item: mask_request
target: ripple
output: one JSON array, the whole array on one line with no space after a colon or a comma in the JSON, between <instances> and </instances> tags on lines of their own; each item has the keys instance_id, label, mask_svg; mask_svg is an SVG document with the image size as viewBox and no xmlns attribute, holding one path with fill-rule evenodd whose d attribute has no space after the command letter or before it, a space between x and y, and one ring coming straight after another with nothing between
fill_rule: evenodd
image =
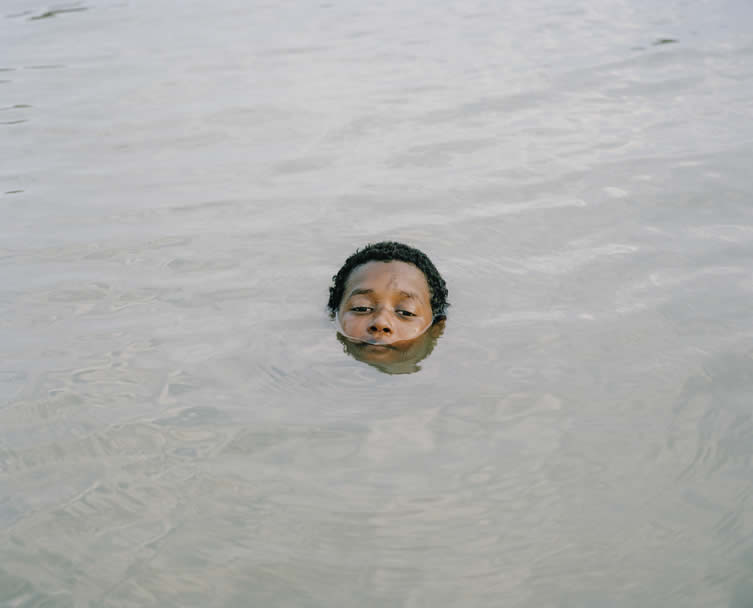
<instances>
[{"instance_id":1,"label":"ripple","mask_svg":"<svg viewBox=\"0 0 753 608\"><path fill-rule=\"evenodd\" d=\"M395 212L380 218L380 222L360 223L359 228L360 234L367 236L395 233L410 227L443 226L456 226L461 223L473 223L475 226L480 218L495 218L545 212L554 209L579 208L587 208L587 203L580 198L564 197L541 197L526 201L490 201L485 203L466 206L460 205L441 211L434 211L430 207L420 212L413 211ZM347 196L340 200L350 200Z\"/></svg>"},{"instance_id":2,"label":"ripple","mask_svg":"<svg viewBox=\"0 0 753 608\"><path fill-rule=\"evenodd\" d=\"M548 274L567 274L585 265L605 257L620 256L632 254L639 250L638 246L618 243L611 243L606 245L592 248L564 251L554 255L535 256L522 260L522 265L532 270Z\"/></svg>"},{"instance_id":3,"label":"ripple","mask_svg":"<svg viewBox=\"0 0 753 608\"><path fill-rule=\"evenodd\" d=\"M749 244L753 235L753 226L748 225L726 224L707 224L707 225L689 228L688 232L694 237L702 239L710 239L733 243Z\"/></svg>"},{"instance_id":4,"label":"ripple","mask_svg":"<svg viewBox=\"0 0 753 608\"><path fill-rule=\"evenodd\" d=\"M466 156L480 150L497 145L497 140L492 138L481 138L479 139L465 139L440 142L412 147L398 155L389 162L389 166L394 168L413 167L432 167L445 166L458 157Z\"/></svg>"},{"instance_id":5,"label":"ripple","mask_svg":"<svg viewBox=\"0 0 753 608\"><path fill-rule=\"evenodd\" d=\"M306 173L314 171L318 171L332 165L332 160L327 158L303 158L284 161L277 163L272 167L273 174L285 175L302 173Z\"/></svg>"},{"instance_id":6,"label":"ripple","mask_svg":"<svg viewBox=\"0 0 753 608\"><path fill-rule=\"evenodd\" d=\"M207 259L174 258L166 264L168 267L176 272L181 274L186 273L204 273L210 271L217 271L228 270L237 267L238 263L236 259L229 258L224 260L220 259L211 260Z\"/></svg>"},{"instance_id":7,"label":"ripple","mask_svg":"<svg viewBox=\"0 0 753 608\"><path fill-rule=\"evenodd\" d=\"M28 378L28 374L26 371L0 370L0 406L6 403L20 392Z\"/></svg>"},{"instance_id":8,"label":"ripple","mask_svg":"<svg viewBox=\"0 0 753 608\"><path fill-rule=\"evenodd\" d=\"M310 46L287 47L272 49L258 54L261 56L269 56L273 57L284 56L306 55L318 53L330 50L331 46L319 45L314 45Z\"/></svg>"},{"instance_id":9,"label":"ripple","mask_svg":"<svg viewBox=\"0 0 753 608\"><path fill-rule=\"evenodd\" d=\"M731 352L718 354L707 362L702 374L688 378L681 396L675 406L672 426L668 441L670 448L687 455L688 461L677 479L688 479L702 475L707 478L724 473L729 474L738 470L745 471L753 461L753 418L749 406L749 395L753 393L753 353L740 353Z\"/></svg>"},{"instance_id":10,"label":"ripple","mask_svg":"<svg viewBox=\"0 0 753 608\"><path fill-rule=\"evenodd\" d=\"M199 406L183 409L178 414L165 418L161 418L153 422L161 426L182 427L211 426L228 422L229 418L228 414L212 406Z\"/></svg>"},{"instance_id":11,"label":"ripple","mask_svg":"<svg viewBox=\"0 0 753 608\"><path fill-rule=\"evenodd\" d=\"M37 588L36 583L17 575L12 574L5 570L0 568L0 604L7 606L59 606L64 607L73 606L73 601L69 593L61 593L47 594Z\"/></svg>"},{"instance_id":12,"label":"ripple","mask_svg":"<svg viewBox=\"0 0 753 608\"><path fill-rule=\"evenodd\" d=\"M58 8L49 10L37 15L31 16L28 20L38 20L56 17L57 15L71 13L80 12L88 10L86 7L71 7L69 8Z\"/></svg>"},{"instance_id":13,"label":"ripple","mask_svg":"<svg viewBox=\"0 0 753 608\"><path fill-rule=\"evenodd\" d=\"M488 114L502 115L511 113L517 110L530 109L551 99L550 94L546 94L542 91L535 91L508 95L487 97L477 101L459 104L451 108L426 112L417 120L422 123L431 125L435 124L460 121L484 116Z\"/></svg>"},{"instance_id":14,"label":"ripple","mask_svg":"<svg viewBox=\"0 0 753 608\"><path fill-rule=\"evenodd\" d=\"M517 325L527 323L538 323L544 321L559 321L565 318L565 313L560 311L518 311L495 316L495 317L481 321L478 325L481 327L489 327L509 325Z\"/></svg>"}]
</instances>

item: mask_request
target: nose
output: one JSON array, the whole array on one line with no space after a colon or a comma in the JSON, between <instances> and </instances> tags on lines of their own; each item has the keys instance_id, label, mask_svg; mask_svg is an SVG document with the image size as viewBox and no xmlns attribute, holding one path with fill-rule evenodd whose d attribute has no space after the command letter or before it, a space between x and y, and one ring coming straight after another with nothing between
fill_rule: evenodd
<instances>
[{"instance_id":1,"label":"nose","mask_svg":"<svg viewBox=\"0 0 753 608\"><path fill-rule=\"evenodd\" d=\"M368 329L370 334L378 334L391 335L393 332L392 324L388 313L382 309L379 309L375 314Z\"/></svg>"}]
</instances>

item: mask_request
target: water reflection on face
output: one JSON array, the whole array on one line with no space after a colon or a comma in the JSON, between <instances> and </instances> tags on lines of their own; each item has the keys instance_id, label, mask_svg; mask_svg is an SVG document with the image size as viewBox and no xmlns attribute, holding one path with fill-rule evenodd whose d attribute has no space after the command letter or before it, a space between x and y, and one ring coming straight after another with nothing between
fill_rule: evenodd
<instances>
[{"instance_id":1,"label":"water reflection on face","mask_svg":"<svg viewBox=\"0 0 753 608\"><path fill-rule=\"evenodd\" d=\"M345 351L356 359L366 363L386 373L393 374L402 374L418 372L421 368L419 363L431 353L443 331L445 321L442 319L433 324L429 329L414 339L395 342L388 345L375 345L350 339L338 332L336 337L344 347Z\"/></svg>"},{"instance_id":2,"label":"water reflection on face","mask_svg":"<svg viewBox=\"0 0 753 608\"><path fill-rule=\"evenodd\" d=\"M430 290L424 274L413 264L395 260L386 262L372 261L355 268L346 282L342 301L337 312L339 331L338 337L349 354L388 373L408 373L419 370L417 363L431 352L444 326L444 320L435 321L432 311Z\"/></svg>"}]
</instances>

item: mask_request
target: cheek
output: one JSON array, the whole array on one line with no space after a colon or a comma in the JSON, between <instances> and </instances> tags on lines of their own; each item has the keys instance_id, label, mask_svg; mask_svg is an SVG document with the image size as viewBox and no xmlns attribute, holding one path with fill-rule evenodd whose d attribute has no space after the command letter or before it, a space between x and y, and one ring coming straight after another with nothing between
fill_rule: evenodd
<instances>
[{"instance_id":1,"label":"cheek","mask_svg":"<svg viewBox=\"0 0 753 608\"><path fill-rule=\"evenodd\" d=\"M417 323L409 326L398 326L396 329L396 336L403 340L411 340L415 338L420 332L422 328L421 324ZM406 348L410 345L406 344Z\"/></svg>"},{"instance_id":2,"label":"cheek","mask_svg":"<svg viewBox=\"0 0 753 608\"><path fill-rule=\"evenodd\" d=\"M363 328L366 323L366 321L364 317L353 316L346 313L341 319L341 325L346 334L351 335L357 335L359 331Z\"/></svg>"}]
</instances>

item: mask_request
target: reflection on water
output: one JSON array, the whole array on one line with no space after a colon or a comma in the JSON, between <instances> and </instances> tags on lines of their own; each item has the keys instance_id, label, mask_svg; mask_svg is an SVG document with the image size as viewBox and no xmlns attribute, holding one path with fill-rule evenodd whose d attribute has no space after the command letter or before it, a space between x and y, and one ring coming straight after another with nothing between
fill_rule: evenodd
<instances>
[{"instance_id":1,"label":"reflection on water","mask_svg":"<svg viewBox=\"0 0 753 608\"><path fill-rule=\"evenodd\" d=\"M710 3L576 0L523 3L466 2L288 3L186 0L172 5L115 1L30 7L26 0L4 0L0 22L0 182L0 567L0 606L450 606L749 608L753 549L753 376L753 224L750 1ZM322 308L334 264L366 242L404 241L430 253L452 290L451 318L402 349L361 347L335 333Z\"/></svg>"},{"instance_id":2,"label":"reflection on water","mask_svg":"<svg viewBox=\"0 0 753 608\"><path fill-rule=\"evenodd\" d=\"M337 338L344 347L344 351L356 359L366 363L383 372L390 374L405 374L420 371L420 362L431 354L444 329L445 321L441 319L415 339L395 342L388 344L382 345L365 342L346 337L337 331Z\"/></svg>"}]
</instances>

